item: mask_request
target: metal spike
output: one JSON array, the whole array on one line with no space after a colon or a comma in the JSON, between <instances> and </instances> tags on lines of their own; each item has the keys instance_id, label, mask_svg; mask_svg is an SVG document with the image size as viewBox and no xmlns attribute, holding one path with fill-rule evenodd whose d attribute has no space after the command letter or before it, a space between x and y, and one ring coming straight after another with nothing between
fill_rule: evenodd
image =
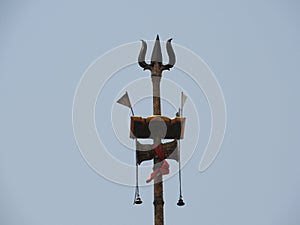
<instances>
[{"instance_id":1,"label":"metal spike","mask_svg":"<svg viewBox=\"0 0 300 225\"><path fill-rule=\"evenodd\" d=\"M167 53L168 53L169 60L168 64L164 65L163 66L163 70L170 70L170 67L171 69L174 65L176 61L176 59L174 51L171 43L172 39L172 38L168 40L166 44Z\"/></svg>"},{"instance_id":2,"label":"metal spike","mask_svg":"<svg viewBox=\"0 0 300 225\"><path fill-rule=\"evenodd\" d=\"M156 63L154 62L162 63L162 56L161 47L160 43L159 36L157 35L153 49L151 59L151 63Z\"/></svg>"},{"instance_id":3,"label":"metal spike","mask_svg":"<svg viewBox=\"0 0 300 225\"><path fill-rule=\"evenodd\" d=\"M143 70L149 69L150 67L150 65L145 62L145 57L147 49L147 44L144 40L140 40L142 41L142 45L138 58L138 62L141 67L145 69Z\"/></svg>"},{"instance_id":4,"label":"metal spike","mask_svg":"<svg viewBox=\"0 0 300 225\"><path fill-rule=\"evenodd\" d=\"M172 47L171 40L172 42L172 38L168 40L166 44L166 47L169 58L169 63L167 63L171 66L175 66L174 65L176 61L176 59L174 51Z\"/></svg>"}]
</instances>

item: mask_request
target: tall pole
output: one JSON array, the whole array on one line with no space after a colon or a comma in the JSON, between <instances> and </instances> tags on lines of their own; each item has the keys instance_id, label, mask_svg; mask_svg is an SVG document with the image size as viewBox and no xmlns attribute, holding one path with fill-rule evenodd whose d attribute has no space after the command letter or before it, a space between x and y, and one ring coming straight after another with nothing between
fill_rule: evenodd
<instances>
[{"instance_id":1,"label":"tall pole","mask_svg":"<svg viewBox=\"0 0 300 225\"><path fill-rule=\"evenodd\" d=\"M164 223L164 210L163 189L163 179L161 174L159 172L158 176L155 177L154 182L154 219L155 225L163 225ZM153 115L161 115L161 110L160 91L160 86L161 74L157 74L155 68L159 66L159 64L155 62L154 69L151 74L153 89ZM154 159L154 165L153 170L155 170L160 167L161 163L162 160L155 154ZM154 136L153 141L154 146L157 146L161 144L161 140L159 136Z\"/></svg>"},{"instance_id":2,"label":"tall pole","mask_svg":"<svg viewBox=\"0 0 300 225\"><path fill-rule=\"evenodd\" d=\"M160 87L160 82L162 75L162 71L166 70L170 70L174 65L176 60L174 52L171 43L172 38L168 40L166 44L167 51L169 58L169 63L164 65L162 62L162 56L160 42L157 34L151 58L151 63L149 64L145 62L145 57L147 49L147 45L145 41L142 40L142 47L138 58L138 62L141 67L145 70L150 70L153 88L153 115L161 115L161 110ZM157 173L154 179L154 221L155 225L164 225L164 212L163 189L163 179L161 173ZM151 134L153 139L153 143L154 147L160 146L162 137L159 131L154 133L156 134ZM163 158L162 160L157 154L154 154L153 161L154 161L153 172L157 169L161 168Z\"/></svg>"}]
</instances>

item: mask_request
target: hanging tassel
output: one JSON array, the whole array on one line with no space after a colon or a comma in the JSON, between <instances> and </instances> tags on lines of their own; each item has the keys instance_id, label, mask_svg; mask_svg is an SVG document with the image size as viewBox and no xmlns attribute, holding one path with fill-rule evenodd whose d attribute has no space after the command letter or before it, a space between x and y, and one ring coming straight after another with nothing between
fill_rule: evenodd
<instances>
[{"instance_id":1,"label":"hanging tassel","mask_svg":"<svg viewBox=\"0 0 300 225\"><path fill-rule=\"evenodd\" d=\"M178 142L178 158L179 174L179 199L177 203L178 206L184 206L185 204L183 200L182 194L181 173L181 166L180 151L180 139ZM182 115L182 107L180 110L180 107L178 113L176 113L176 117L178 115L179 117L181 113Z\"/></svg>"},{"instance_id":2,"label":"hanging tassel","mask_svg":"<svg viewBox=\"0 0 300 225\"><path fill-rule=\"evenodd\" d=\"M134 204L142 204L142 201L139 194L139 190L138 179L138 167L137 158L136 161L136 186L135 191Z\"/></svg>"}]
</instances>

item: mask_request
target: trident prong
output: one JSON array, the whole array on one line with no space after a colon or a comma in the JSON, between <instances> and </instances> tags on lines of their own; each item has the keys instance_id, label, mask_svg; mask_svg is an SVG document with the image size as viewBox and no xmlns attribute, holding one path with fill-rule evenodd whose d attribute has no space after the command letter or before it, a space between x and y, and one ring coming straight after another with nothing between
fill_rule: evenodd
<instances>
[{"instance_id":1,"label":"trident prong","mask_svg":"<svg viewBox=\"0 0 300 225\"><path fill-rule=\"evenodd\" d=\"M172 39L172 38L168 40L166 44L166 48L169 59L169 60L168 64L164 65L162 63L162 56L160 43L159 36L157 35L153 49L151 59L151 63L149 64L145 62L145 57L147 49L147 43L143 40L141 40L142 44L140 52L138 58L138 62L141 67L145 70L150 70L151 72L155 64L156 63L160 64L160 71L166 70L170 70L174 65L176 61L176 59L174 51L171 43Z\"/></svg>"},{"instance_id":2,"label":"trident prong","mask_svg":"<svg viewBox=\"0 0 300 225\"><path fill-rule=\"evenodd\" d=\"M141 67L145 70L149 69L150 70L151 70L151 66L145 62L145 57L147 49L147 44L144 40L140 40L142 41L142 45L138 58L138 62Z\"/></svg>"}]
</instances>

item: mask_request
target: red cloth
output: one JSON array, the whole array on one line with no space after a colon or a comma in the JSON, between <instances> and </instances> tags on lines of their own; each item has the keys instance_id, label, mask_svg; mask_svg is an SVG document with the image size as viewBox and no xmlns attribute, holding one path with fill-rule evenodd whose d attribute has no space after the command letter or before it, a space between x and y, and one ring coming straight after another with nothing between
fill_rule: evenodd
<instances>
[{"instance_id":1,"label":"red cloth","mask_svg":"<svg viewBox=\"0 0 300 225\"><path fill-rule=\"evenodd\" d=\"M161 174L162 175L170 174L169 173L169 165L167 161L165 159L164 153L162 147L162 143L155 148L154 149L155 152L161 160L163 160L160 168L158 168L152 172L150 176L146 181L148 183L152 181L155 177Z\"/></svg>"},{"instance_id":2,"label":"red cloth","mask_svg":"<svg viewBox=\"0 0 300 225\"><path fill-rule=\"evenodd\" d=\"M164 160L165 158L165 156L162 148L162 144L159 144L158 146L154 148L155 153L156 153L161 160Z\"/></svg>"}]
</instances>

